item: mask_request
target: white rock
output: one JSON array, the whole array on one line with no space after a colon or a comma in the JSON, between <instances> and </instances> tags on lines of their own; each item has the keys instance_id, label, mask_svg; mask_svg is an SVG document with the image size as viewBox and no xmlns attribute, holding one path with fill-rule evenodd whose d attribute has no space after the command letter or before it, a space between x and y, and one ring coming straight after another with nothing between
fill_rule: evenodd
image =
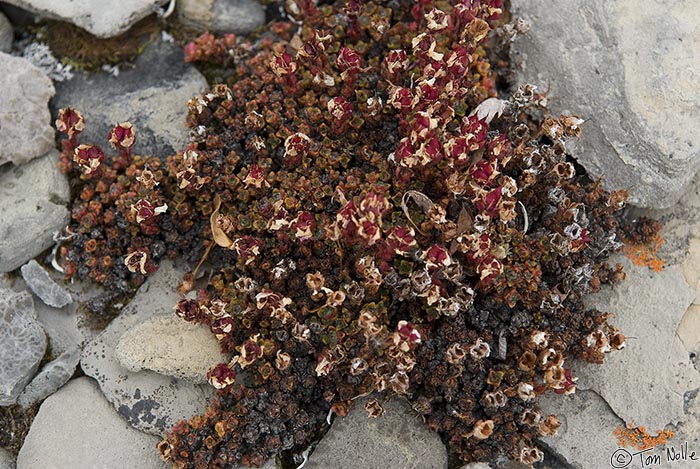
<instances>
[{"instance_id":1,"label":"white rock","mask_svg":"<svg viewBox=\"0 0 700 469\"><path fill-rule=\"evenodd\" d=\"M0 198L3 202L0 206L0 272L9 272L19 267L30 259L35 257L52 245L52 232L62 230L69 221L69 212L64 205L69 198L70 190L66 176L57 168L58 154L55 150L42 157L20 166L8 168L4 172L0 168Z\"/></svg>"},{"instance_id":2,"label":"white rock","mask_svg":"<svg viewBox=\"0 0 700 469\"><path fill-rule=\"evenodd\" d=\"M115 350L115 356L122 366L132 371L150 370L165 375L187 380L197 384L207 383L206 374L210 368L220 363L228 362L231 358L221 352L219 343L206 325L188 323L173 312L156 315L133 327L121 336Z\"/></svg>"},{"instance_id":3,"label":"white rock","mask_svg":"<svg viewBox=\"0 0 700 469\"><path fill-rule=\"evenodd\" d=\"M72 23L86 30L96 36L105 38L115 36L127 30L135 23L157 10L159 6L167 2L167 0L121 0L117 2L106 2L98 0L6 0L8 3L30 11L47 18L60 20Z\"/></svg>"},{"instance_id":4,"label":"white rock","mask_svg":"<svg viewBox=\"0 0 700 469\"><path fill-rule=\"evenodd\" d=\"M9 162L20 164L46 154L54 147L54 132L51 126L51 118L47 104L55 92L52 82L36 67L24 59L0 52L0 122L0 165Z\"/></svg>"},{"instance_id":5,"label":"white rock","mask_svg":"<svg viewBox=\"0 0 700 469\"><path fill-rule=\"evenodd\" d=\"M165 469L169 466L161 461L155 448L159 438L144 434L130 427L111 407L92 380L85 376L72 381L58 392L50 397L41 405L17 458L17 469L51 469L82 468L120 469L125 468L154 469Z\"/></svg>"},{"instance_id":6,"label":"white rock","mask_svg":"<svg viewBox=\"0 0 700 469\"><path fill-rule=\"evenodd\" d=\"M0 406L13 405L24 388L34 375L47 347L46 335L36 320L36 316L31 295L25 292L17 293L4 288L0 288L0 365Z\"/></svg>"},{"instance_id":7,"label":"white rock","mask_svg":"<svg viewBox=\"0 0 700 469\"><path fill-rule=\"evenodd\" d=\"M621 262L627 273L627 280L611 289L606 287L599 293L588 298L586 306L615 314L611 322L623 332L628 339L626 348L608 355L603 366L583 364L573 371L580 378L576 386L582 390L589 389L597 392L625 422L652 430L664 428L668 424L683 420L683 396L685 392L700 387L700 376L689 361L688 354L675 332L682 317L694 298L694 294L677 268L669 267L656 274L645 267L634 266L626 257L616 257L612 262Z\"/></svg>"},{"instance_id":8,"label":"white rock","mask_svg":"<svg viewBox=\"0 0 700 469\"><path fill-rule=\"evenodd\" d=\"M85 346L81 362L82 368L87 375L96 378L103 393L119 412L133 426L145 432L162 435L166 434L177 421L189 418L204 411L213 392L211 385L198 385L150 371L133 372L121 366L115 355L115 349L119 340L125 332L142 323L155 314L171 314L174 306L180 297L176 289L183 273L173 267L171 263L166 261L160 267L140 288L132 300L101 334Z\"/></svg>"},{"instance_id":9,"label":"white rock","mask_svg":"<svg viewBox=\"0 0 700 469\"><path fill-rule=\"evenodd\" d=\"M694 12L698 11L697 0L680 0L670 3L659 0L591 0L584 3L569 1L557 3L554 9L550 0L516 0L512 2L512 16L525 18L532 26L530 33L517 36L511 48L512 59L521 66L517 73L518 81L539 84L544 92L548 88L553 114L568 111L586 119L581 140L570 147L574 155L594 178L603 177L604 188L624 188L630 191L632 204L650 207L668 207L677 201L700 167L700 102L697 84L700 79L700 32Z\"/></svg>"}]
</instances>

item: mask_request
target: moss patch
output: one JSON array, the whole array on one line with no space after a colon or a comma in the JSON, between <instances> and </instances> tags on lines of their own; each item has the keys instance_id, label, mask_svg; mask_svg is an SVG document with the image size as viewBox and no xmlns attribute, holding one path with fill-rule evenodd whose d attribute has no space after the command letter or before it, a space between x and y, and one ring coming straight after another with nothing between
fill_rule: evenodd
<instances>
[{"instance_id":1,"label":"moss patch","mask_svg":"<svg viewBox=\"0 0 700 469\"><path fill-rule=\"evenodd\" d=\"M27 409L25 409L18 405L7 407L0 407L0 447L5 448L13 454L18 455L31 424L38 411L38 406L33 406Z\"/></svg>"},{"instance_id":2,"label":"moss patch","mask_svg":"<svg viewBox=\"0 0 700 469\"><path fill-rule=\"evenodd\" d=\"M131 29L121 35L110 38L99 38L76 26L69 23L58 21L47 21L40 26L36 33L38 38L47 43L56 57L63 62L81 70L96 71L106 64L111 65L128 61L133 61L157 35L161 28L160 22L154 14L135 24Z\"/></svg>"}]
</instances>

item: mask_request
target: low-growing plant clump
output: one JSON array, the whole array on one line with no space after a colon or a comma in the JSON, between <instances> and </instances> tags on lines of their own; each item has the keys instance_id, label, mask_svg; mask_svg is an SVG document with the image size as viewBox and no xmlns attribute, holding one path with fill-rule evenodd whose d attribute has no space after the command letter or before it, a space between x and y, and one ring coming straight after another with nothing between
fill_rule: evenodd
<instances>
[{"instance_id":1,"label":"low-growing plant clump","mask_svg":"<svg viewBox=\"0 0 700 469\"><path fill-rule=\"evenodd\" d=\"M373 395L365 406L370 418L382 415L381 399L401 396L462 462L481 461L503 454L529 465L543 459L535 438L556 433L560 420L539 410L536 398L547 393L572 394L577 384L569 365L574 357L601 364L607 352L625 347L625 337L608 322L609 314L584 307L583 296L624 277L621 267L610 268L606 260L621 247L618 234L626 193L605 191L584 176L566 152L565 140L579 137L582 121L576 115L530 119L528 110L541 109L546 98L531 86L522 86L506 99L498 98L487 52L488 40L503 10L500 0L362 2L351 0L318 6L311 0L288 1L290 21L274 23L255 45L231 36L203 36L185 48L186 59L235 69L234 81L219 85L187 103L191 144L165 161L130 155L136 131L128 122L117 125L109 137L118 154L110 158L98 146L79 144L78 137L85 124L78 110L64 109L57 126L67 134L61 164L80 188L60 257L67 276L89 277L122 294L141 284L164 256L183 257L197 267L184 279L175 313L185 320L207 325L233 360L212 367L207 378L218 394L204 414L178 423L158 447L163 457L181 468L259 466L276 453L307 443L330 412L344 416L358 396ZM200 265L209 265L210 275L201 288L194 288Z\"/></svg>"}]
</instances>

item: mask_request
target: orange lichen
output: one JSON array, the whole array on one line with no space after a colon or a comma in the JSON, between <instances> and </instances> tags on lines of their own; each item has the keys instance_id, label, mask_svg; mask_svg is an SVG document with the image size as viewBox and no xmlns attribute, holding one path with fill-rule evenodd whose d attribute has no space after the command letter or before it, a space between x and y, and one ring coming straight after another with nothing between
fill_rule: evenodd
<instances>
[{"instance_id":1,"label":"orange lichen","mask_svg":"<svg viewBox=\"0 0 700 469\"><path fill-rule=\"evenodd\" d=\"M665 266L665 262L657 257L657 253L664 241L658 233L650 241L649 243L631 244L626 244L623 249L624 254L636 265L649 267L648 268L655 272L659 272L663 270Z\"/></svg>"},{"instance_id":2,"label":"orange lichen","mask_svg":"<svg viewBox=\"0 0 700 469\"><path fill-rule=\"evenodd\" d=\"M673 432L669 430L657 431L655 436L651 435L647 432L645 427L635 427L631 424L627 424L627 427L619 426L615 429L614 434L617 438L617 445L620 447L629 447L643 450L663 445L674 436Z\"/></svg>"}]
</instances>

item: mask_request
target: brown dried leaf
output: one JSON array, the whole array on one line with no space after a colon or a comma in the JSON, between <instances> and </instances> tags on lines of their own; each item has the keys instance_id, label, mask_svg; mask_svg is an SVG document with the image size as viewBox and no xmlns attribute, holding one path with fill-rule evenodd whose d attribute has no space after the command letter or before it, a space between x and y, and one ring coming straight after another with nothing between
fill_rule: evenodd
<instances>
[{"instance_id":1,"label":"brown dried leaf","mask_svg":"<svg viewBox=\"0 0 700 469\"><path fill-rule=\"evenodd\" d=\"M434 204L430 198L424 194L418 191L413 190L409 190L403 195L401 203L401 207L405 215L408 220L419 233L423 234L417 225L413 221L410 216L408 207L407 202L409 199L411 200L422 209L424 213L427 213Z\"/></svg>"},{"instance_id":2,"label":"brown dried leaf","mask_svg":"<svg viewBox=\"0 0 700 469\"><path fill-rule=\"evenodd\" d=\"M223 230L217 223L217 218L219 214L221 203L220 197L217 195L214 199L214 210L210 217L210 225L212 233L213 238L216 244L222 247L229 249L233 246L233 242L226 234Z\"/></svg>"},{"instance_id":3,"label":"brown dried leaf","mask_svg":"<svg viewBox=\"0 0 700 469\"><path fill-rule=\"evenodd\" d=\"M473 223L472 217L466 209L464 205L461 208L459 216L457 221L457 225L456 230L457 236L460 236L470 231L472 227Z\"/></svg>"}]
</instances>

